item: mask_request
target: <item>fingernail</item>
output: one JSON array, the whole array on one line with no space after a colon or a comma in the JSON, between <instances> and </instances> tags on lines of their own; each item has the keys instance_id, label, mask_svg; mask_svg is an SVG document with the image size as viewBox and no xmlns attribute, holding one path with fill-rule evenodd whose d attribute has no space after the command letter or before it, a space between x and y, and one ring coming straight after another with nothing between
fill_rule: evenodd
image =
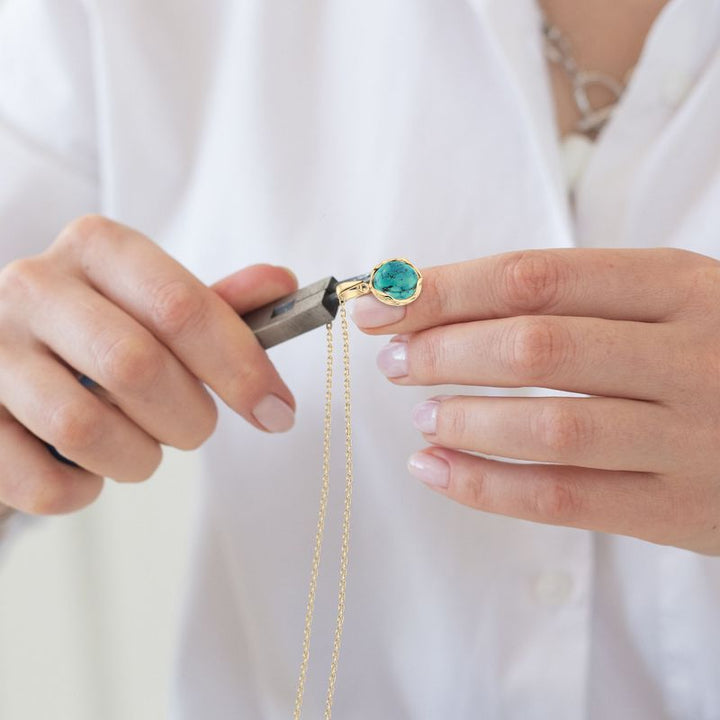
<instances>
[{"instance_id":1,"label":"fingernail","mask_svg":"<svg viewBox=\"0 0 720 720\"><path fill-rule=\"evenodd\" d=\"M350 315L355 324L361 328L375 328L380 327L398 322L404 318L406 313L406 308L402 306L385 305L371 295L366 295L353 300L350 304Z\"/></svg>"},{"instance_id":2,"label":"fingernail","mask_svg":"<svg viewBox=\"0 0 720 720\"><path fill-rule=\"evenodd\" d=\"M408 371L407 344L392 342L381 349L377 357L377 366L384 375L389 378L395 378L407 375Z\"/></svg>"},{"instance_id":3,"label":"fingernail","mask_svg":"<svg viewBox=\"0 0 720 720\"><path fill-rule=\"evenodd\" d=\"M445 488L449 487L450 468L448 463L444 460L436 456L423 452L412 454L408 461L408 469L410 474L432 487Z\"/></svg>"},{"instance_id":4,"label":"fingernail","mask_svg":"<svg viewBox=\"0 0 720 720\"><path fill-rule=\"evenodd\" d=\"M252 413L255 419L268 431L274 433L279 433L288 431L293 427L295 420L295 414L291 407L288 405L276 395L270 394L265 397L257 404Z\"/></svg>"},{"instance_id":5,"label":"fingernail","mask_svg":"<svg viewBox=\"0 0 720 720\"><path fill-rule=\"evenodd\" d=\"M434 400L430 400L421 403L415 406L412 417L414 426L422 432L428 434L435 434L437 425L437 415L440 403Z\"/></svg>"}]
</instances>

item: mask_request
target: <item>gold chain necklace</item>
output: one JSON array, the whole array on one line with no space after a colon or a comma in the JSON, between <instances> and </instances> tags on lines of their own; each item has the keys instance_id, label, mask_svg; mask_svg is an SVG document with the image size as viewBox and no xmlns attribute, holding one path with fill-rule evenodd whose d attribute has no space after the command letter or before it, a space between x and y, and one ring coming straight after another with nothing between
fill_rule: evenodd
<instances>
[{"instance_id":1,"label":"gold chain necklace","mask_svg":"<svg viewBox=\"0 0 720 720\"><path fill-rule=\"evenodd\" d=\"M324 715L325 720L330 720L335 687L344 618L349 546L353 472L351 415L349 332L345 300L341 298L339 311L341 322L343 347L345 426L345 490L337 613ZM293 720L300 720L309 660L312 623L329 491L330 447L334 353L333 348L333 325L329 322L326 326L327 354L324 417L322 480L317 526L314 544L310 584L305 619L302 650L302 658L294 705Z\"/></svg>"},{"instance_id":2,"label":"gold chain necklace","mask_svg":"<svg viewBox=\"0 0 720 720\"><path fill-rule=\"evenodd\" d=\"M345 446L345 489L340 560L337 612L323 720L331 720L344 621L349 555L350 525L353 479L351 404L350 343L346 306L346 301L358 296L371 293L382 302L393 305L409 304L419 297L422 287L422 276L418 269L403 257L379 263L370 274L337 284L335 291L338 299L343 351ZM322 545L329 494L334 352L332 322L327 322L326 327L327 348L323 434L323 452L320 500L303 634L302 655L294 705L293 720L300 720L309 663L313 615L319 574Z\"/></svg>"}]
</instances>

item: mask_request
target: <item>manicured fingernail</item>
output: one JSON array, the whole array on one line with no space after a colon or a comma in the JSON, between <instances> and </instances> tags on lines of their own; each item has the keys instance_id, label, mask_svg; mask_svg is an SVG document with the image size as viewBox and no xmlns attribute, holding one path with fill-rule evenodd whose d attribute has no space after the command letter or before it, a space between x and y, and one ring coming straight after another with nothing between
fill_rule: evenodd
<instances>
[{"instance_id":1,"label":"manicured fingernail","mask_svg":"<svg viewBox=\"0 0 720 720\"><path fill-rule=\"evenodd\" d=\"M381 349L377 357L377 366L384 375L389 378L395 378L407 375L408 371L407 344L403 343L391 342Z\"/></svg>"},{"instance_id":2,"label":"manicured fingernail","mask_svg":"<svg viewBox=\"0 0 720 720\"><path fill-rule=\"evenodd\" d=\"M411 475L419 479L428 485L440 488L446 488L449 486L450 470L449 464L444 460L436 456L423 452L412 454L408 461L408 469Z\"/></svg>"},{"instance_id":3,"label":"manicured fingernail","mask_svg":"<svg viewBox=\"0 0 720 720\"><path fill-rule=\"evenodd\" d=\"M366 295L353 300L350 304L350 315L355 324L361 328L375 328L380 327L398 322L404 318L406 313L406 308L403 306L397 306L387 305L381 302L371 295Z\"/></svg>"},{"instance_id":4,"label":"manicured fingernail","mask_svg":"<svg viewBox=\"0 0 720 720\"><path fill-rule=\"evenodd\" d=\"M426 434L435 434L437 425L437 415L440 403L434 400L429 400L416 405L413 411L413 423L417 429Z\"/></svg>"},{"instance_id":5,"label":"manicured fingernail","mask_svg":"<svg viewBox=\"0 0 720 720\"><path fill-rule=\"evenodd\" d=\"M265 397L257 404L252 413L256 420L268 431L274 433L286 432L293 427L295 420L295 414L291 407L288 405L276 395L270 394Z\"/></svg>"}]
</instances>

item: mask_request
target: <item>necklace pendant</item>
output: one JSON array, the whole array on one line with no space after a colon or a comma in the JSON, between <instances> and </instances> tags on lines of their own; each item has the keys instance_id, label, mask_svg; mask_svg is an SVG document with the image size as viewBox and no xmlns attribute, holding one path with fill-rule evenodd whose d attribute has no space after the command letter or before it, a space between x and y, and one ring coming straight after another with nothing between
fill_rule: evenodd
<instances>
[{"instance_id":1,"label":"necklace pendant","mask_svg":"<svg viewBox=\"0 0 720 720\"><path fill-rule=\"evenodd\" d=\"M367 294L372 294L381 302L385 304L399 306L414 302L420 295L422 288L422 274L411 262L404 258L395 258L381 262L375 267L370 274L339 283L336 289L338 298L345 301Z\"/></svg>"},{"instance_id":2,"label":"necklace pendant","mask_svg":"<svg viewBox=\"0 0 720 720\"><path fill-rule=\"evenodd\" d=\"M382 302L392 305L403 305L411 303L419 297L422 289L422 275L414 265L404 258L395 258L378 264L371 273L370 284L373 295Z\"/></svg>"}]
</instances>

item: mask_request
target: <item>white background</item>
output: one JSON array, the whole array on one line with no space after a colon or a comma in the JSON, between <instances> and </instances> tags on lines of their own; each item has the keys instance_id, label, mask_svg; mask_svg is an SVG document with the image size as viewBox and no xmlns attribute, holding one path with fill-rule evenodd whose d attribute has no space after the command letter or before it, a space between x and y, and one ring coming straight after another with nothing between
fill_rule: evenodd
<instances>
[{"instance_id":1,"label":"white background","mask_svg":"<svg viewBox=\"0 0 720 720\"><path fill-rule=\"evenodd\" d=\"M196 454L169 450L157 475L143 485L120 486L108 481L102 496L92 507L74 515L41 519L14 543L0 565L0 720L154 720L166 717L166 698L188 547L188 523L199 462Z\"/></svg>"}]
</instances>

